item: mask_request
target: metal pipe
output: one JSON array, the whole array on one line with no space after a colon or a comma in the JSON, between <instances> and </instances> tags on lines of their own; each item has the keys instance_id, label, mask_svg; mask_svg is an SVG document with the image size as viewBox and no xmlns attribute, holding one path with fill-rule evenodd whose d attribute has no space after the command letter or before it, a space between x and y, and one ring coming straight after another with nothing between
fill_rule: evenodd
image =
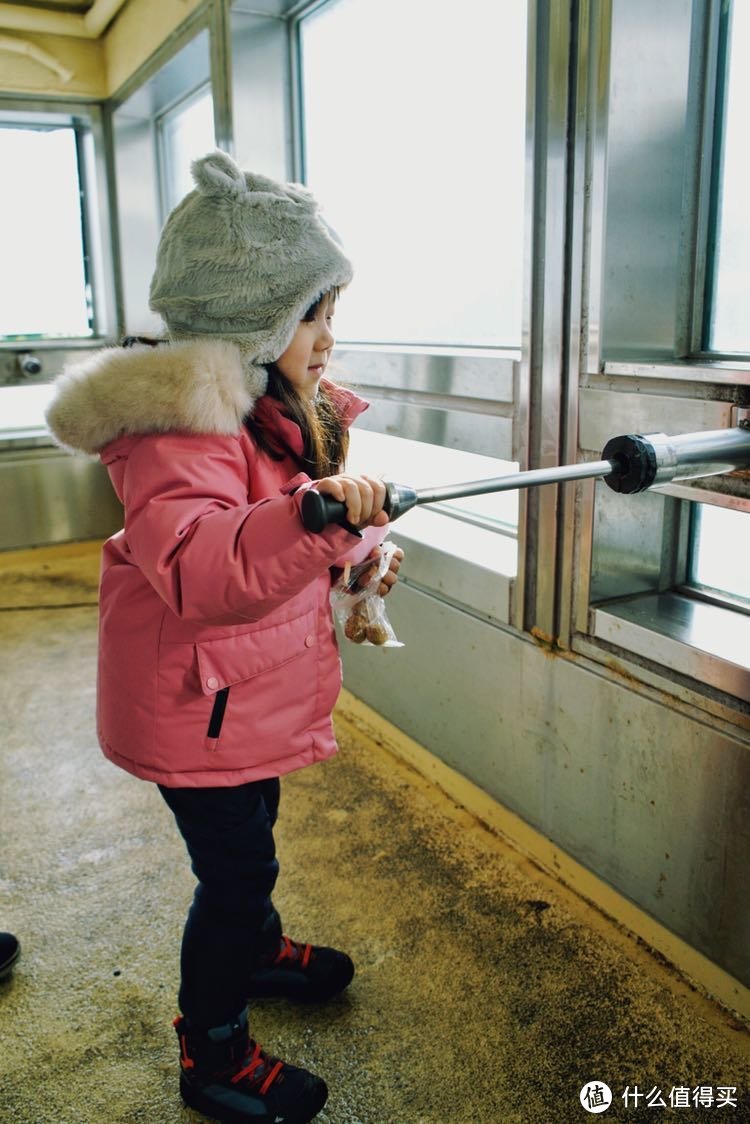
<instances>
[{"instance_id":1,"label":"metal pipe","mask_svg":"<svg viewBox=\"0 0 750 1124\"><path fill-rule=\"evenodd\" d=\"M646 435L628 435L612 438L605 447L602 456L616 458L622 467L607 483L615 491L628 493L637 492L675 480L690 479L727 472L750 464L750 428L741 427L701 432L669 437L662 433Z\"/></svg>"},{"instance_id":2,"label":"metal pipe","mask_svg":"<svg viewBox=\"0 0 750 1124\"><path fill-rule=\"evenodd\" d=\"M443 500L521 489L566 481L602 477L612 474L618 468L615 461L607 459L589 463L582 463L574 465L531 470L457 485L447 485L429 489L419 489L416 493L416 504L439 502Z\"/></svg>"},{"instance_id":3,"label":"metal pipe","mask_svg":"<svg viewBox=\"0 0 750 1124\"><path fill-rule=\"evenodd\" d=\"M611 439L604 448L601 461L531 470L494 478L417 490L405 485L387 482L384 508L392 521L416 505L464 497L600 477L615 491L627 494L639 492L668 482L718 474L750 465L750 428L742 427L668 437L664 434L618 436ZM311 489L303 497L301 513L305 529L318 533L331 522L348 527L345 505Z\"/></svg>"}]
</instances>

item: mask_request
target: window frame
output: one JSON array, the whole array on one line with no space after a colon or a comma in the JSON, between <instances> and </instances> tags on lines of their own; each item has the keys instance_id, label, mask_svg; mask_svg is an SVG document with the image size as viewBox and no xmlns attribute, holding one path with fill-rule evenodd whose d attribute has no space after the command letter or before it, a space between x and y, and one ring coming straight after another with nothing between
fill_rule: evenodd
<instances>
[{"instance_id":1,"label":"window frame","mask_svg":"<svg viewBox=\"0 0 750 1124\"><path fill-rule=\"evenodd\" d=\"M74 129L79 183L84 275L91 320L91 334L84 336L52 337L37 339L30 337L0 341L0 354L99 347L114 329L118 299L115 268L116 246L112 236L110 198L106 169L105 116L101 106L65 100L50 105L49 101L7 96L0 98L0 126L60 128L62 124ZM15 382L15 376L8 377L0 370L0 385ZM46 374L39 379L25 381L49 381L50 375Z\"/></svg>"},{"instance_id":2,"label":"window frame","mask_svg":"<svg viewBox=\"0 0 750 1124\"><path fill-rule=\"evenodd\" d=\"M617 0L606 0L599 15L604 32L604 46L591 86L604 91L602 101L592 105L588 133L594 140L589 159L589 200L585 222L592 254L586 279L589 317L583 340L581 377L574 391L577 404L578 456L600 455L604 425L619 424L618 432L684 432L745 423L750 382L750 356L703 351L711 228L712 189L717 181L714 163L703 155L714 151L716 135L721 0L692 3L688 53L683 23L675 37L662 35L666 54L673 53L663 65L673 99L677 84L684 83L682 183L673 182L670 189L679 212L671 213L672 226L679 224L680 242L671 277L677 292L671 326L673 345L666 349L644 347L636 304L628 311L636 326L632 352L606 339L605 293L612 302L607 237L608 181L618 140L611 128L613 85L618 73L628 79L628 57L642 46L627 39L614 19ZM570 601L570 632L561 635L561 646L664 697L664 691L698 714L707 712L731 725L750 712L747 670L719 645L705 650L675 623L681 608L705 624L708 612L716 622L726 621L727 634L749 635L747 615L730 601L712 598L688 581L689 520L694 504L728 506L750 512L750 481L737 475L676 483L650 490L672 500L673 506L665 515L661 541L653 540L654 553L662 556L658 575L650 574L651 589L637 593L624 562L611 571L608 591L597 599L593 589L601 559L617 551L617 535L605 526L613 514L592 483L580 486L575 569ZM680 6L672 2L667 8L672 19ZM633 114L621 100L618 111ZM624 294L615 287L614 301ZM657 94L662 72L655 77Z\"/></svg>"},{"instance_id":3,"label":"window frame","mask_svg":"<svg viewBox=\"0 0 750 1124\"><path fill-rule=\"evenodd\" d=\"M682 577L681 581L677 579L676 586L678 591L702 601L724 607L750 616L750 598L735 595L730 591L700 582L694 576L695 557L703 507L709 506L722 508L726 510L738 510L732 505L713 503L709 504L699 501L686 504L688 511L684 517L686 521L686 547ZM742 513L750 516L750 511Z\"/></svg>"},{"instance_id":4,"label":"window frame","mask_svg":"<svg viewBox=\"0 0 750 1124\"><path fill-rule=\"evenodd\" d=\"M167 151L166 127L169 121L180 112L188 108L208 93L213 103L214 95L210 75L209 78L161 109L154 117L154 130L157 155L158 193L161 222L164 223L169 213L175 204L170 202L171 184L170 162Z\"/></svg>"},{"instance_id":5,"label":"window frame","mask_svg":"<svg viewBox=\"0 0 750 1124\"><path fill-rule=\"evenodd\" d=\"M90 207L86 197L87 171L86 167L85 136L91 132L79 117L69 114L57 114L29 115L24 119L8 118L0 106L0 128L52 132L63 128L71 131L75 148L82 258L84 292L90 329L87 334L62 336L56 335L18 334L12 338L0 340L0 347L17 350L55 346L70 340L89 342L97 337L98 312L96 287L94 283L93 248Z\"/></svg>"},{"instance_id":6,"label":"window frame","mask_svg":"<svg viewBox=\"0 0 750 1124\"><path fill-rule=\"evenodd\" d=\"M586 341L587 369L620 377L681 379L687 383L709 384L713 382L750 385L750 341L746 351L732 352L708 348L716 263L715 249L723 167L723 130L727 90L726 72L729 12L726 5L735 0L693 0L691 7L690 55L684 103L685 115L684 164L680 211L681 245L676 270L677 305L675 314L673 351L671 355L645 353L641 356L606 355L601 320L606 224L606 205L597 234L603 250L599 271L592 278L591 292L595 311ZM608 154L594 174L594 189L606 200ZM609 127L605 121L606 145L609 149Z\"/></svg>"}]
</instances>

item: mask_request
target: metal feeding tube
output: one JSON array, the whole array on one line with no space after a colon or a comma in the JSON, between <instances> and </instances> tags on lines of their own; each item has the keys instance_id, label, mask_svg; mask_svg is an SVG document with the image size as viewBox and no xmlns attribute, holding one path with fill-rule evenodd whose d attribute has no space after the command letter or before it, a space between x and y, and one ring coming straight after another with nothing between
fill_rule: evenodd
<instances>
[{"instance_id":1,"label":"metal feeding tube","mask_svg":"<svg viewBox=\"0 0 750 1124\"><path fill-rule=\"evenodd\" d=\"M461 485L447 485L429 489L420 489L416 491L416 504L439 502L450 499L521 489L566 481L603 477L611 474L617 470L616 462L610 459L574 465L531 470L488 479L471 482Z\"/></svg>"},{"instance_id":2,"label":"metal feeding tube","mask_svg":"<svg viewBox=\"0 0 750 1124\"><path fill-rule=\"evenodd\" d=\"M750 428L741 427L668 437L664 434L618 436L607 442L600 461L532 470L460 484L415 490L409 486L387 481L384 508L392 522L416 505L577 480L602 477L611 490L625 494L635 493L676 480L681 480L719 474L750 465ZM303 497L301 508L303 524L308 531L318 533L331 523L348 526L345 504L310 489Z\"/></svg>"}]
</instances>

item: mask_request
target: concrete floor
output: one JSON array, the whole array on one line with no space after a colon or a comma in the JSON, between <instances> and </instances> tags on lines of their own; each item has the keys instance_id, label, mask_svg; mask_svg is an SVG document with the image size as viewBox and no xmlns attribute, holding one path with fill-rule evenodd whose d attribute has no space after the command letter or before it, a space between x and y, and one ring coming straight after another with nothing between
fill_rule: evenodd
<instances>
[{"instance_id":1,"label":"concrete floor","mask_svg":"<svg viewBox=\"0 0 750 1124\"><path fill-rule=\"evenodd\" d=\"M616 1098L605 1118L633 1122L700 1116L750 1122L750 1038L747 1028L689 988L663 963L525 861L453 802L342 719L338 758L285 779L278 835L282 870L276 899L290 935L347 948L359 968L348 994L329 1005L299 1011L279 1003L258 1004L250 1016L255 1035L267 1048L324 1076L332 1091L321 1124L556 1124L590 1119L578 1100L583 1084L606 1080ZM177 1052L173 1029L180 934L193 883L183 848L157 790L104 762L95 743L94 715L97 556L86 546L0 556L0 689L5 722L0 751L0 927L14 931L22 941L23 957L0 993L0 1122L18 1124L196 1124L202 1118L182 1108L177 1089ZM668 1106L672 1087L737 1087L738 1108L626 1108L621 1099L626 1085L646 1093L658 1085Z\"/></svg>"}]
</instances>

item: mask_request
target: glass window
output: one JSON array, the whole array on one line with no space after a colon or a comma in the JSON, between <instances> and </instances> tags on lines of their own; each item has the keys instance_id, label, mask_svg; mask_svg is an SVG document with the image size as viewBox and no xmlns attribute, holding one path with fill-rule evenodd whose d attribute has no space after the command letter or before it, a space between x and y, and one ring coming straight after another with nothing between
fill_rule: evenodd
<instances>
[{"instance_id":1,"label":"glass window","mask_svg":"<svg viewBox=\"0 0 750 1124\"><path fill-rule=\"evenodd\" d=\"M715 217L713 225L713 261L711 269L707 347L711 350L733 353L750 351L750 322L746 313L750 300L750 214L745 193L750 172L750 157L747 144L747 111L750 99L750 4L730 1L722 17L723 30L717 120L720 156L715 167Z\"/></svg>"},{"instance_id":2,"label":"glass window","mask_svg":"<svg viewBox=\"0 0 750 1124\"><path fill-rule=\"evenodd\" d=\"M210 87L205 87L163 115L158 122L161 150L164 218L194 186L190 172L191 162L215 147L213 101Z\"/></svg>"},{"instance_id":3,"label":"glass window","mask_svg":"<svg viewBox=\"0 0 750 1124\"><path fill-rule=\"evenodd\" d=\"M82 215L81 190L75 129L71 126L18 127L0 124L0 242L4 266L0 274L0 341L91 336L94 330L90 288L87 277Z\"/></svg>"},{"instance_id":4,"label":"glass window","mask_svg":"<svg viewBox=\"0 0 750 1124\"><path fill-rule=\"evenodd\" d=\"M355 264L356 280L337 314L338 337L347 341L518 347L521 341L521 319L527 0L466 0L460 7L423 0L337 0L317 9L300 22L306 181L322 203Z\"/></svg>"},{"instance_id":5,"label":"glass window","mask_svg":"<svg viewBox=\"0 0 750 1124\"><path fill-rule=\"evenodd\" d=\"M718 594L726 599L745 604L750 610L750 568L747 563L750 556L750 513L703 504L694 504L692 519L690 582L706 592Z\"/></svg>"},{"instance_id":6,"label":"glass window","mask_svg":"<svg viewBox=\"0 0 750 1124\"><path fill-rule=\"evenodd\" d=\"M355 428L351 435L351 452L346 462L350 471L362 471L417 489L429 489L444 485L455 485L518 472L518 462L506 461L464 451ZM513 537L517 534L518 514L518 491L508 491L442 501L429 506L433 510Z\"/></svg>"}]
</instances>

